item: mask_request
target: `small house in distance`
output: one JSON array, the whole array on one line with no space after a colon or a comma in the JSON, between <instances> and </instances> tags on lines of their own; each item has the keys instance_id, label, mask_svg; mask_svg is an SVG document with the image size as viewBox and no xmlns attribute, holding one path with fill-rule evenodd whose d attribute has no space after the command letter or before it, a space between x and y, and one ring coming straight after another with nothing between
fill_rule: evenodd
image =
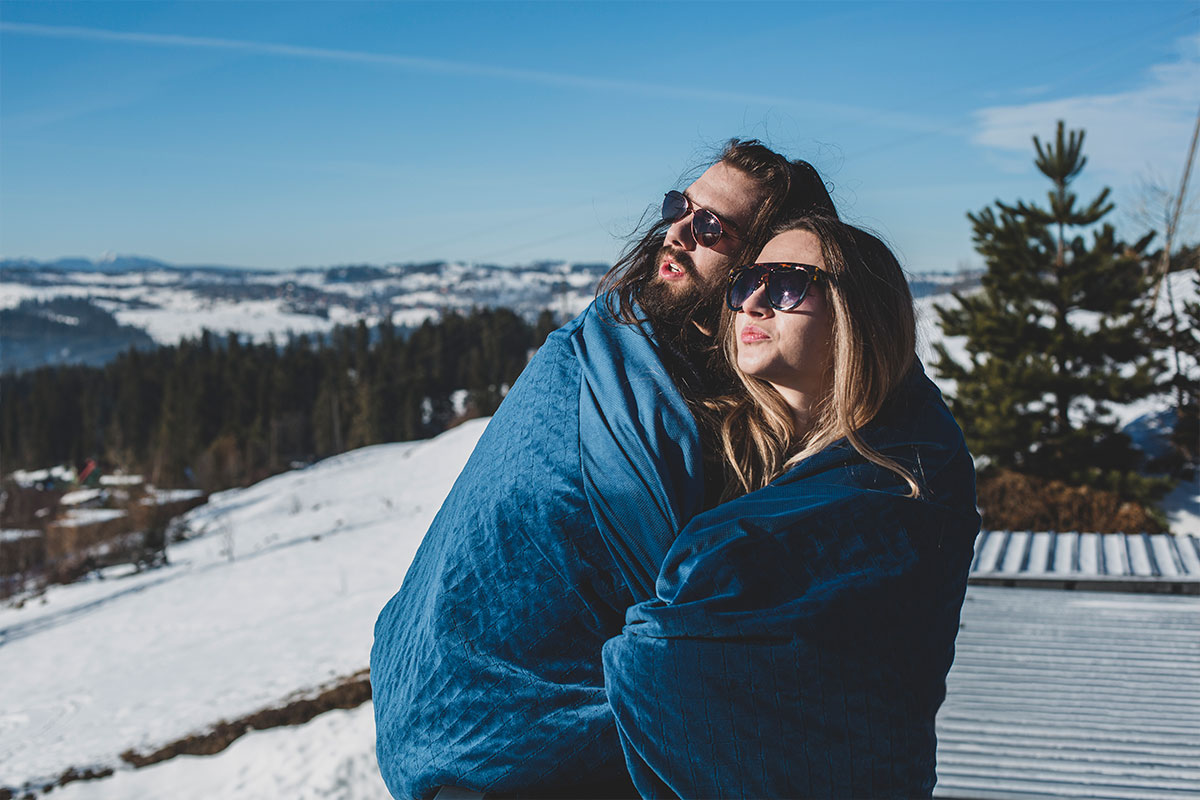
<instances>
[{"instance_id":1,"label":"small house in distance","mask_svg":"<svg viewBox=\"0 0 1200 800\"><path fill-rule=\"evenodd\" d=\"M954 664L947 678L947 698L937 717L938 753L936 797L948 800L992 800L996 798L1200 798L1200 539L1192 536L1008 532L993 531L980 533L963 611Z\"/></svg>"}]
</instances>

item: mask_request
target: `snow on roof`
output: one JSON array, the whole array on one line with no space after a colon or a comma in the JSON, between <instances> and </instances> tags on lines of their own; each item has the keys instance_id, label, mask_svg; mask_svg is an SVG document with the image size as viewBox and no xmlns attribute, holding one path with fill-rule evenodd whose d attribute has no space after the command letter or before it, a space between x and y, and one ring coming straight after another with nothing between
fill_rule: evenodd
<instances>
[{"instance_id":1,"label":"snow on roof","mask_svg":"<svg viewBox=\"0 0 1200 800\"><path fill-rule=\"evenodd\" d=\"M149 495L141 499L142 505L160 505L194 499L202 497L204 492L198 489L153 489Z\"/></svg>"},{"instance_id":2,"label":"snow on roof","mask_svg":"<svg viewBox=\"0 0 1200 800\"><path fill-rule=\"evenodd\" d=\"M125 517L127 512L120 509L113 509L97 508L95 509L74 509L67 511L66 515L55 520L54 524L63 527L75 527L105 522Z\"/></svg>"},{"instance_id":3,"label":"snow on roof","mask_svg":"<svg viewBox=\"0 0 1200 800\"><path fill-rule=\"evenodd\" d=\"M1078 797L1111 799L1196 797L1200 786L1200 597L1055 591L1045 589L969 586L953 666L947 678L947 698L937 717L937 798L973 799Z\"/></svg>"},{"instance_id":4,"label":"snow on roof","mask_svg":"<svg viewBox=\"0 0 1200 800\"><path fill-rule=\"evenodd\" d=\"M970 577L973 582L1068 587L1085 584L1090 588L1104 587L1129 590L1171 591L1200 594L1200 538L1189 534L1113 534L1010 531L982 531L977 539Z\"/></svg>"},{"instance_id":5,"label":"snow on roof","mask_svg":"<svg viewBox=\"0 0 1200 800\"><path fill-rule=\"evenodd\" d=\"M64 482L73 482L77 476L75 470L63 465L35 470L16 470L9 475L19 486L28 487L40 482L52 479Z\"/></svg>"},{"instance_id":6,"label":"snow on roof","mask_svg":"<svg viewBox=\"0 0 1200 800\"><path fill-rule=\"evenodd\" d=\"M27 539L33 539L42 537L42 532L38 530L16 529L0 529L0 542L12 542Z\"/></svg>"},{"instance_id":7,"label":"snow on roof","mask_svg":"<svg viewBox=\"0 0 1200 800\"><path fill-rule=\"evenodd\" d=\"M135 474L108 474L100 476L100 484L103 486L120 486L139 485L144 483L144 476Z\"/></svg>"},{"instance_id":8,"label":"snow on roof","mask_svg":"<svg viewBox=\"0 0 1200 800\"><path fill-rule=\"evenodd\" d=\"M103 490L99 489L83 489L66 493L59 500L60 504L69 506L82 504L98 498L103 494Z\"/></svg>"}]
</instances>

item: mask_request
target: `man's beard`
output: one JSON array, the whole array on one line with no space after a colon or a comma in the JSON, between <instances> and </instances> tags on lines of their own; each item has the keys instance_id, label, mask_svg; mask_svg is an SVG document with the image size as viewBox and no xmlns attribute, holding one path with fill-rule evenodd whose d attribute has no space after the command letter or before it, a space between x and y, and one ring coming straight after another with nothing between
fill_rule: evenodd
<instances>
[{"instance_id":1,"label":"man's beard","mask_svg":"<svg viewBox=\"0 0 1200 800\"><path fill-rule=\"evenodd\" d=\"M705 283L698 274L688 254L665 245L655 255L652 265L648 266L645 281L638 295L637 300L650 319L658 335L670 337L683 332L682 329L692 323L709 330L713 329L719 307L715 297L718 287ZM687 278L683 280L669 281L662 279L657 272L668 254L674 263L687 272Z\"/></svg>"}]
</instances>

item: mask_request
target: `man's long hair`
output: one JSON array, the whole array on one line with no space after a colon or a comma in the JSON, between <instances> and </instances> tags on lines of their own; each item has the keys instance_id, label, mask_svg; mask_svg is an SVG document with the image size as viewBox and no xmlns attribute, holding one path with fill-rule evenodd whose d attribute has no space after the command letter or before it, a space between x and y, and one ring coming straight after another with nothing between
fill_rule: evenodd
<instances>
[{"instance_id":1,"label":"man's long hair","mask_svg":"<svg viewBox=\"0 0 1200 800\"><path fill-rule=\"evenodd\" d=\"M740 140L735 138L728 142L718 161L741 171L763 190L765 199L756 211L743 239L745 243L734 259L734 264L756 255L765 243L771 230L780 220L793 218L808 213L818 213L836 218L837 214L827 187L811 164L802 160L791 161L756 140ZM636 242L629 247L600 281L597 294L604 297L615 318L627 323L637 323L646 318L637 316L634 306L647 286L654 280L658 269L657 256L663 244L665 233L671 224L660 219L652 223ZM681 309L662 325L664 320L654 318L659 309L643 309L659 336L677 331L691 328L693 320L711 331L719 314L723 282L719 280L709 298L689 308Z\"/></svg>"},{"instance_id":2,"label":"man's long hair","mask_svg":"<svg viewBox=\"0 0 1200 800\"><path fill-rule=\"evenodd\" d=\"M768 382L746 374L737 368L737 344L733 312L725 312L719 334L726 358L741 383L736 392L701 403L699 416L716 435L718 446L724 455L725 485L723 501L763 487L792 466L844 437L864 458L898 475L909 486L909 496L921 497L921 488L908 470L874 450L857 433L874 418L915 361L915 319L912 296L901 266L889 248L874 235L831 217L808 216L784 223L775 229L776 234L794 230L810 231L820 242L827 277L809 291L824 291L832 318L829 392L816 406L809 431L797 432L790 407Z\"/></svg>"}]
</instances>

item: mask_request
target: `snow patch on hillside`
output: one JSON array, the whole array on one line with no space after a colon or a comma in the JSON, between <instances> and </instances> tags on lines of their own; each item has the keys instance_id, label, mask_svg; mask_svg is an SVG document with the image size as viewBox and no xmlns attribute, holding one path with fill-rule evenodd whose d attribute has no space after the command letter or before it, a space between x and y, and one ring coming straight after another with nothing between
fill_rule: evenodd
<instances>
[{"instance_id":1,"label":"snow patch on hillside","mask_svg":"<svg viewBox=\"0 0 1200 800\"><path fill-rule=\"evenodd\" d=\"M252 732L234 742L229 748L213 756L182 756L140 770L119 772L110 778L67 785L53 794L55 800L212 800L263 800L267 798L287 798L291 800L391 800L375 760L373 706L370 701L355 709L330 711L301 726Z\"/></svg>"},{"instance_id":2,"label":"snow patch on hillside","mask_svg":"<svg viewBox=\"0 0 1200 800\"><path fill-rule=\"evenodd\" d=\"M1200 474L1191 481L1181 481L1172 492L1167 495L1159 505L1167 517L1170 532L1177 535L1189 534L1200 538Z\"/></svg>"},{"instance_id":3,"label":"snow patch on hillside","mask_svg":"<svg viewBox=\"0 0 1200 800\"><path fill-rule=\"evenodd\" d=\"M237 331L257 343L265 342L274 334L282 343L291 334L327 333L340 321L307 314L284 311L282 301L277 300L212 302L208 300L202 301L187 293L175 292L161 299L164 304L161 308L115 310L114 317L122 324L142 328L159 344L174 345L184 338L198 338L204 329L221 334ZM350 317L340 322L354 321Z\"/></svg>"},{"instance_id":4,"label":"snow patch on hillside","mask_svg":"<svg viewBox=\"0 0 1200 800\"><path fill-rule=\"evenodd\" d=\"M942 332L936 307L951 309L958 307L958 302L950 293L919 298L914 302L916 317L916 350L928 373L946 396L954 396L957 382L940 376L933 365L937 360L934 347L939 343L945 347L952 359L961 364L969 364L970 358L966 346L966 337L948 337ZM1118 426L1123 428L1144 418L1169 412L1174 406L1169 394L1160 394L1128 404L1107 404ZM1193 280L1193 272L1174 272L1168 278L1170 292L1165 284L1157 299L1156 316L1161 319L1170 313L1168 296L1173 294L1176 311L1182 311L1183 304L1199 300ZM1095 327L1098 316L1089 312L1077 312L1078 322ZM1200 365L1185 359L1182 369L1193 374L1200 370ZM1172 363L1167 350L1159 354L1165 363Z\"/></svg>"},{"instance_id":5,"label":"snow patch on hillside","mask_svg":"<svg viewBox=\"0 0 1200 800\"><path fill-rule=\"evenodd\" d=\"M249 488L217 494L185 517L198 538L169 547L170 566L141 574L115 567L103 579L53 587L21 608L0 608L0 787L52 779L69 767L130 769L117 757L129 747L144 753L225 720L243 716L367 666L375 618L401 581L423 535L487 423L476 419L429 441L373 446L331 458L308 468L276 476ZM181 796L173 791L145 796Z\"/></svg>"}]
</instances>

